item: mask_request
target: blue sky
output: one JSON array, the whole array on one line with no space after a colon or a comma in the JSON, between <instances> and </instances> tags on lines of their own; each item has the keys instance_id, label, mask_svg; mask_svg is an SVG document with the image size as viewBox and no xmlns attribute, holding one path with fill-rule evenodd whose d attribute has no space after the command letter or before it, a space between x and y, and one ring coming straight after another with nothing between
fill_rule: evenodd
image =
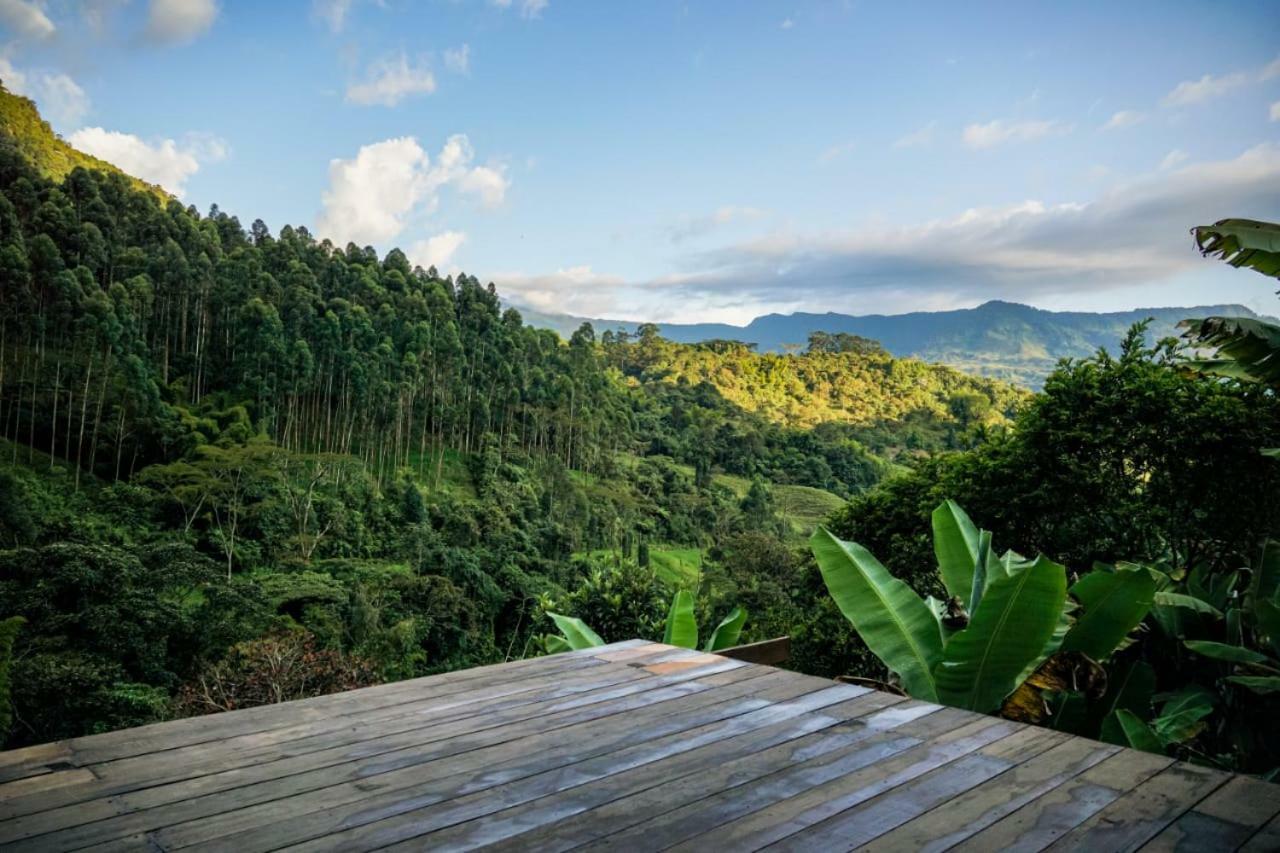
<instances>
[{"instance_id":1,"label":"blue sky","mask_svg":"<svg viewBox=\"0 0 1280 853\"><path fill-rule=\"evenodd\" d=\"M768 311L898 312L968 306L996 297L1056 309L1096 310L1231 301L1278 314L1267 280L1197 257L1187 228L1227 216L1280 219L1280 3L1167 3L571 2L567 0L321 0L293 3L234 0L0 0L0 80L35 99L60 133L77 145L171 189L203 211L214 202L248 222L304 225L321 237L405 250L413 260L494 281L511 299L545 310L631 319L745 321Z\"/></svg>"}]
</instances>

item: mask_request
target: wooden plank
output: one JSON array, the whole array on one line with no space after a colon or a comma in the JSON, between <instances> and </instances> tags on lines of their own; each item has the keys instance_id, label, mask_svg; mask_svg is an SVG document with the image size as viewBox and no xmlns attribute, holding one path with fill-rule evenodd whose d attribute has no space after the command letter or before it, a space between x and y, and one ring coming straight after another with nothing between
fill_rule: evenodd
<instances>
[{"instance_id":1,"label":"wooden plank","mask_svg":"<svg viewBox=\"0 0 1280 853\"><path fill-rule=\"evenodd\" d=\"M1228 773L1178 762L1166 768L1117 799L1051 845L1046 850L1074 850L1091 848L1097 850L1136 850L1230 778Z\"/></svg>"},{"instance_id":2,"label":"wooden plank","mask_svg":"<svg viewBox=\"0 0 1280 853\"><path fill-rule=\"evenodd\" d=\"M902 697L873 692L806 715L712 743L610 776L606 783L584 784L433 833L429 841L446 846L485 845L487 849L529 851L566 850L621 831L643 820L734 786L746 785L759 778L866 740L884 730L867 725L862 719L904 701ZM916 712L922 716L938 708L921 704ZM900 724L914 718L899 713Z\"/></svg>"},{"instance_id":3,"label":"wooden plank","mask_svg":"<svg viewBox=\"0 0 1280 853\"><path fill-rule=\"evenodd\" d=\"M1119 751L1119 747L1078 738L1069 738L1066 742L1059 744L999 777L947 802L944 808L933 809L876 838L861 849L876 853L888 853L899 850L916 850L925 853L940 853L987 827Z\"/></svg>"},{"instance_id":4,"label":"wooden plank","mask_svg":"<svg viewBox=\"0 0 1280 853\"><path fill-rule=\"evenodd\" d=\"M1248 840L1240 849L1241 853L1272 853L1280 849L1280 816L1271 819L1268 823L1252 836Z\"/></svg>"},{"instance_id":5,"label":"wooden plank","mask_svg":"<svg viewBox=\"0 0 1280 853\"><path fill-rule=\"evenodd\" d=\"M715 652L720 655L747 662L764 665L774 665L788 661L790 652L790 638L788 636L734 647Z\"/></svg>"},{"instance_id":6,"label":"wooden plank","mask_svg":"<svg viewBox=\"0 0 1280 853\"><path fill-rule=\"evenodd\" d=\"M412 801L388 803L381 811L369 811L339 831L319 838L314 826L306 830L313 839L297 849L324 850L370 849L406 842L409 848L420 847L424 834L556 792L593 781L719 740L752 731L834 704L865 692L860 690L807 677L777 672L790 678L785 688L792 698L784 698L782 689L774 695L775 701L761 708L694 728L683 728L657 737L651 732L642 733L633 747L614 750L593 759L513 783L460 796L448 791L445 800L421 807Z\"/></svg>"},{"instance_id":7,"label":"wooden plank","mask_svg":"<svg viewBox=\"0 0 1280 853\"><path fill-rule=\"evenodd\" d=\"M231 791L217 801L187 801L150 820L149 827L169 827L155 835L166 847L177 848L235 834L248 836L245 841L228 840L228 847L257 846L258 827L270 825L269 833L287 836L293 826L311 826L310 814L323 809L332 817L340 807L356 812L376 806L376 801L394 801L408 797L438 801L450 795L487 788L611 750L648 727L661 731L678 730L762 704L745 697L761 688L754 686L765 678L756 677L714 692L706 691L649 708L630 709L623 720L603 718L556 733L544 733L454 756L444 761L402 767L383 773L371 773L366 766L329 780L323 787L313 785L305 795L286 797L276 783L264 789L272 797L258 807L246 802L243 789ZM768 676L768 671L748 674Z\"/></svg>"},{"instance_id":8,"label":"wooden plank","mask_svg":"<svg viewBox=\"0 0 1280 853\"><path fill-rule=\"evenodd\" d=\"M1104 760L1088 770L1039 797L953 847L953 851L969 851L973 853L989 853L994 850L1041 850L1063 836L1133 788L1173 763L1172 759L1154 754L1124 750Z\"/></svg>"},{"instance_id":9,"label":"wooden plank","mask_svg":"<svg viewBox=\"0 0 1280 853\"><path fill-rule=\"evenodd\" d=\"M165 760L173 751L146 756L138 756L90 766L99 778L92 785L67 787L54 796L20 797L0 800L0 820L83 802L101 797L188 779L209 776L238 767L251 767L259 771L276 762L302 758L311 750L295 746L293 750L269 748L264 754L226 747L231 741L223 739L186 748L185 761L175 766ZM316 744L316 751L329 753L344 746L356 749L358 744L367 743L366 751L377 752L379 744L406 746L431 739L413 734L421 728L443 732L442 736L465 733L485 724L496 725L545 713L544 703L521 704L508 711L484 715L462 715L462 720L435 721L426 716L420 724L380 731L376 729L352 728L346 738L333 735L329 741ZM638 691L660 686L662 682L637 671L602 666L590 671L595 681L584 682L586 687L630 684ZM578 704L594 702L594 694L587 689ZM572 685L583 686L573 679L567 679Z\"/></svg>"},{"instance_id":10,"label":"wooden plank","mask_svg":"<svg viewBox=\"0 0 1280 853\"><path fill-rule=\"evenodd\" d=\"M195 744L212 742L233 734L244 734L314 720L363 713L367 708L387 705L403 696L407 702L474 689L495 679L510 681L578 668L599 667L605 663L586 652L571 652L561 655L493 665L283 703L159 723L0 753L0 781L46 771L43 766L51 761L81 766ZM590 651L619 651L645 645L635 640Z\"/></svg>"},{"instance_id":11,"label":"wooden plank","mask_svg":"<svg viewBox=\"0 0 1280 853\"><path fill-rule=\"evenodd\" d=\"M857 739L852 745L783 769L745 785L734 785L718 791L707 791L690 802L668 803L654 815L643 815L626 830L586 845L585 850L669 848L696 836L704 837L733 820L747 816L834 780L862 771L919 746L930 739L970 725L975 715L954 709L913 702L873 715L865 722L871 736Z\"/></svg>"},{"instance_id":12,"label":"wooden plank","mask_svg":"<svg viewBox=\"0 0 1280 853\"><path fill-rule=\"evenodd\" d=\"M21 820L0 824L0 841L8 841L63 830L63 838L90 836L110 837L111 828L121 831L135 827L167 825L155 822L168 814L170 822L240 807L346 781L367 790L377 790L377 775L399 770L406 776L421 775L420 766L435 761L443 772L452 772L440 759L472 751L480 757L515 741L518 749L561 737L559 730L639 708L697 694L708 694L702 702L722 701L724 697L710 694L711 688L769 674L771 670L739 667L715 675L692 671L665 678L646 677L621 696L618 688L609 689L606 702L600 694L587 694L542 704L526 710L522 719L506 719L500 714L490 715L483 730L457 736L446 725L381 739L377 750L364 741L357 750L341 747L195 778L178 783L109 796L48 811ZM168 812L155 812L157 806L175 804ZM70 829L95 822L85 829ZM226 797L210 796L225 791Z\"/></svg>"},{"instance_id":13,"label":"wooden plank","mask_svg":"<svg viewBox=\"0 0 1280 853\"><path fill-rule=\"evenodd\" d=\"M1185 813L1141 848L1144 853L1165 853L1214 849L1233 849L1245 843L1270 820L1280 813L1280 786L1244 776L1236 776Z\"/></svg>"},{"instance_id":14,"label":"wooden plank","mask_svg":"<svg viewBox=\"0 0 1280 853\"><path fill-rule=\"evenodd\" d=\"M714 837L696 836L672 848L676 850L704 850L711 844L730 849L757 849L794 834L823 820L994 742L1014 732L1019 726L1010 722L961 711L966 720L965 725L875 764L832 780L715 828Z\"/></svg>"},{"instance_id":15,"label":"wooden plank","mask_svg":"<svg viewBox=\"0 0 1280 853\"><path fill-rule=\"evenodd\" d=\"M769 849L793 851L803 850L850 851L961 795L1061 743L1068 736L1028 726L905 784L892 789L774 843Z\"/></svg>"}]
</instances>

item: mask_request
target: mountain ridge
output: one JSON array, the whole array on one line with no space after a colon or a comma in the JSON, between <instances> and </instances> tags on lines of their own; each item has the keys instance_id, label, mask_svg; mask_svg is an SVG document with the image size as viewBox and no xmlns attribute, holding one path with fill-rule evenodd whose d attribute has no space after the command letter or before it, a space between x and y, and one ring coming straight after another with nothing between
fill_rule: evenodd
<instances>
[{"instance_id":1,"label":"mountain ridge","mask_svg":"<svg viewBox=\"0 0 1280 853\"><path fill-rule=\"evenodd\" d=\"M655 323L664 337L680 343L696 343L714 339L736 340L755 345L761 351L783 351L804 346L811 332L847 333L877 340L893 355L943 363L983 376L1005 379L1036 389L1061 358L1087 357L1101 348L1114 349L1132 324L1149 319L1148 341L1179 335L1177 324L1188 317L1224 315L1258 317L1257 313L1240 304L1152 307L1113 312L1052 311L1005 300L990 300L972 308L890 314L857 314L803 312L761 315L744 326L721 323ZM568 335L583 322L591 322L598 335L607 330L634 333L640 322L574 317L519 307L527 322Z\"/></svg>"}]
</instances>

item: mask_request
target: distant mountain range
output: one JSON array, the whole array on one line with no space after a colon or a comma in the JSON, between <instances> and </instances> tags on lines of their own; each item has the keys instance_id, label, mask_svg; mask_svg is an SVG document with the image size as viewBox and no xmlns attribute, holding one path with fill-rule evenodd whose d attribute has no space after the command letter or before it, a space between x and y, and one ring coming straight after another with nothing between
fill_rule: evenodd
<instances>
[{"instance_id":1,"label":"distant mountain range","mask_svg":"<svg viewBox=\"0 0 1280 853\"><path fill-rule=\"evenodd\" d=\"M657 324L663 336L674 341L692 343L714 339L727 339L756 344L760 351L781 351L792 345L804 346L811 331L851 333L880 341L892 354L947 364L975 374L1008 380L1037 389L1060 358L1089 356L1101 346L1114 350L1132 324L1151 318L1148 341L1179 334L1176 324L1185 318L1221 315L1257 317L1256 313L1241 305L1146 308L1129 311L1105 313L1047 311L1005 301L990 301L975 308L935 312L859 316L831 313L768 314L743 327L726 324ZM639 323L551 314L520 308L526 323L555 330L566 337L585 321L591 322L598 335L609 329L634 332Z\"/></svg>"}]
</instances>

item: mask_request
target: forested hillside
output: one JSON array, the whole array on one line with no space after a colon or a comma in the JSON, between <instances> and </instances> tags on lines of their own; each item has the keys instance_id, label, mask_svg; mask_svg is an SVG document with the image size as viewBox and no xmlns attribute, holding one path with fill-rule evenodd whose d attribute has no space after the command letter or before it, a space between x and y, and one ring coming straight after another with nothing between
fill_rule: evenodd
<instances>
[{"instance_id":1,"label":"forested hillside","mask_svg":"<svg viewBox=\"0 0 1280 853\"><path fill-rule=\"evenodd\" d=\"M40 123L5 127L0 168L0 616L22 616L9 675L15 709L9 743L23 743L262 702L267 667L273 696L292 696L516 657L536 650L550 608L610 615L613 631L646 637L672 589L699 588L702 620L731 600L755 608L745 638L783 633L819 588L789 575L794 546L825 514L918 454L967 446L988 428L1006 425L1023 396L1004 385L890 357L872 347L780 357L757 355L739 347L675 345L646 330L634 342L580 327L566 341L502 308L495 288L469 276L412 268L403 254L317 241L303 228L243 224L215 207L205 214L147 190L116 170L60 169L46 160L65 147Z\"/></svg>"}]
</instances>

